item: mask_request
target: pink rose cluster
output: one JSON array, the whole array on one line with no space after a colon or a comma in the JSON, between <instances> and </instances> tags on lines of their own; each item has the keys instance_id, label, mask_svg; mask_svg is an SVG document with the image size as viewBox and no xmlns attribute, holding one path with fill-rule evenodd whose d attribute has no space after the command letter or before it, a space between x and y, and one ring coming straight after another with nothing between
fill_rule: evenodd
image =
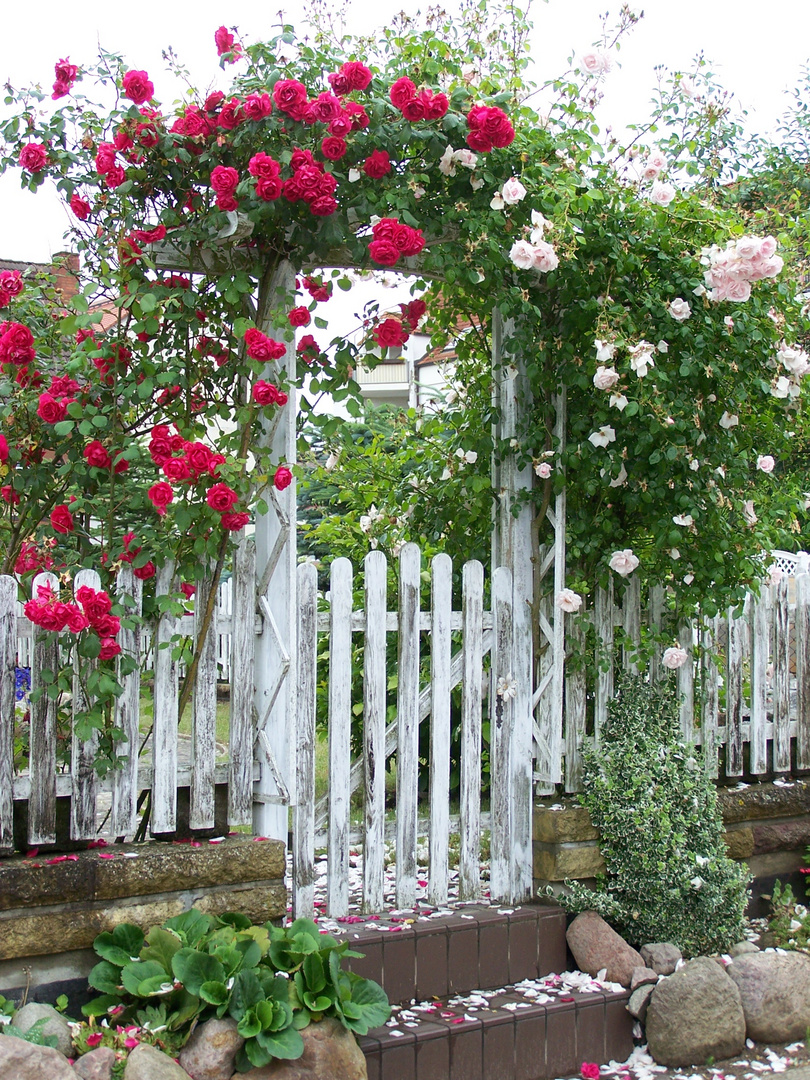
<instances>
[{"instance_id":1,"label":"pink rose cluster","mask_svg":"<svg viewBox=\"0 0 810 1080\"><path fill-rule=\"evenodd\" d=\"M52 99L57 100L69 93L78 76L78 69L77 65L71 64L68 59L60 59L55 65L55 80L53 87Z\"/></svg>"},{"instance_id":2,"label":"pink rose cluster","mask_svg":"<svg viewBox=\"0 0 810 1080\"><path fill-rule=\"evenodd\" d=\"M369 245L369 253L374 261L384 266L394 266L400 258L414 256L420 253L425 245L425 239L421 229L415 229L393 218L383 218L372 226L373 239Z\"/></svg>"},{"instance_id":3,"label":"pink rose cluster","mask_svg":"<svg viewBox=\"0 0 810 1080\"><path fill-rule=\"evenodd\" d=\"M704 279L708 298L716 302L727 300L735 302L745 302L751 296L751 282L777 277L784 265L782 258L776 254L777 241L773 236L759 237L747 235L730 241L723 248L716 244L701 251L701 262L705 266Z\"/></svg>"},{"instance_id":4,"label":"pink rose cluster","mask_svg":"<svg viewBox=\"0 0 810 1080\"><path fill-rule=\"evenodd\" d=\"M557 268L559 264L559 259L553 247L547 241L541 240L533 243L529 240L517 240L512 246L509 253L509 257L512 263L520 269L532 269L541 273L547 273Z\"/></svg>"},{"instance_id":5,"label":"pink rose cluster","mask_svg":"<svg viewBox=\"0 0 810 1080\"><path fill-rule=\"evenodd\" d=\"M12 298L16 297L23 291L24 285L20 271L12 271L6 270L0 272L0 308L8 306Z\"/></svg>"},{"instance_id":6,"label":"pink rose cluster","mask_svg":"<svg viewBox=\"0 0 810 1080\"><path fill-rule=\"evenodd\" d=\"M401 77L392 84L389 94L392 103L409 122L418 122L422 120L433 120L442 118L447 112L449 108L449 102L447 96L441 92L437 93L423 87L420 91L409 77Z\"/></svg>"},{"instance_id":7,"label":"pink rose cluster","mask_svg":"<svg viewBox=\"0 0 810 1080\"><path fill-rule=\"evenodd\" d=\"M496 148L505 148L513 142L515 137L514 129L506 114L498 107L476 104L467 115L468 134L466 140L469 147L476 152L486 153Z\"/></svg>"},{"instance_id":8,"label":"pink rose cluster","mask_svg":"<svg viewBox=\"0 0 810 1080\"><path fill-rule=\"evenodd\" d=\"M120 629L120 618L111 614L112 602L108 594L101 590L97 591L88 586L82 586L75 592L75 603L62 602L49 584L38 586L37 597L25 603L24 613L31 623L48 631L59 632L66 629L76 635L89 628L99 637L101 645L99 656L103 660L111 659L122 651L115 639Z\"/></svg>"}]
</instances>

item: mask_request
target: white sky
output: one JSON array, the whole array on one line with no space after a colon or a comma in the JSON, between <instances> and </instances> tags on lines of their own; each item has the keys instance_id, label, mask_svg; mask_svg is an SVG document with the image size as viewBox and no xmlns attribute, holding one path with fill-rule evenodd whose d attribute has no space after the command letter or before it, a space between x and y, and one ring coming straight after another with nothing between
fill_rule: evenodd
<instances>
[{"instance_id":1,"label":"white sky","mask_svg":"<svg viewBox=\"0 0 810 1080\"><path fill-rule=\"evenodd\" d=\"M801 64L810 58L810 0L771 0L765 5L749 0L647 0L644 17L624 45L620 57L621 67L608 76L602 116L615 127L645 117L656 64L682 70L701 49L714 65L724 83L750 111L754 128L768 129L785 108L784 91L796 83ZM110 50L122 52L130 66L147 70L164 105L178 93L166 74L161 49L173 45L199 86L226 81L218 65L212 34L221 23L234 24L251 40L271 35L278 18L266 1L244 0L228 3L199 0L192 4L149 0L133 5L87 0L75 6L60 0L39 0L31 4L7 2L4 6L0 54L0 80L17 86L37 81L50 88L54 62L64 56L79 64L93 60L98 41ZM0 178L0 257L44 261L61 248L67 216L54 197L19 191L19 172ZM539 80L563 72L568 55L585 51L599 34L600 16L607 10L618 14L619 3L606 0L551 0L534 8L533 52ZM403 8L412 14L421 6L413 0L349 0L349 27L365 34ZM287 20L294 22L297 5L288 9Z\"/></svg>"}]
</instances>

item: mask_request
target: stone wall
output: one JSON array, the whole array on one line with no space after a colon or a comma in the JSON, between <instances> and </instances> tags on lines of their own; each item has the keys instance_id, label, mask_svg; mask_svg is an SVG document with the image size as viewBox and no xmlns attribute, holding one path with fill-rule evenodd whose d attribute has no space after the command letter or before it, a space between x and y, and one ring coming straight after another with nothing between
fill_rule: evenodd
<instances>
[{"instance_id":1,"label":"stone wall","mask_svg":"<svg viewBox=\"0 0 810 1080\"><path fill-rule=\"evenodd\" d=\"M797 780L788 782L762 783L719 789L718 796L726 830L725 837L729 855L735 859L746 861L755 880L752 889L755 913L759 913L759 897L768 892L777 877L801 887L802 879L797 871L808 863L805 854L810 842L810 781ZM535 803L533 823L533 871L535 891L550 884L557 889L565 879L591 880L605 868L599 848L599 834L592 824L588 812L573 800L553 801L549 799Z\"/></svg>"},{"instance_id":2,"label":"stone wall","mask_svg":"<svg viewBox=\"0 0 810 1080\"><path fill-rule=\"evenodd\" d=\"M95 958L89 951L97 934L126 921L146 928L194 907L213 914L235 909L258 923L282 918L286 912L284 845L279 841L232 837L218 843L156 843L113 845L55 858L49 855L0 860L0 994L30 983L49 982L56 970L62 980L85 975Z\"/></svg>"}]
</instances>

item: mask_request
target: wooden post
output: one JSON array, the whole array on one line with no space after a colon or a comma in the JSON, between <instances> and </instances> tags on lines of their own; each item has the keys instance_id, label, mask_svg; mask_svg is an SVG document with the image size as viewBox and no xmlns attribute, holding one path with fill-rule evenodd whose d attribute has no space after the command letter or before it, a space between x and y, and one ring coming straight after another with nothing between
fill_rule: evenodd
<instances>
[{"instance_id":1,"label":"wooden post","mask_svg":"<svg viewBox=\"0 0 810 1080\"><path fill-rule=\"evenodd\" d=\"M15 719L15 673L17 649L17 616L16 612L18 587L15 579L8 575L2 575L0 579L0 852L9 853L13 850L13 800L12 796L14 723Z\"/></svg>"}]
</instances>

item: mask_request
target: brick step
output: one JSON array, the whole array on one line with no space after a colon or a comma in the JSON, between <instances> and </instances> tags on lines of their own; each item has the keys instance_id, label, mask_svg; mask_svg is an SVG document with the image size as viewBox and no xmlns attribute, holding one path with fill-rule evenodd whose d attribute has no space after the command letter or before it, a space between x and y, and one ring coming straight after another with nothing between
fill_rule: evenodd
<instances>
[{"instance_id":1,"label":"brick step","mask_svg":"<svg viewBox=\"0 0 810 1080\"><path fill-rule=\"evenodd\" d=\"M514 985L572 969L565 938L566 914L554 906L529 905L509 910L472 905L440 918L417 916L409 923L390 922L387 929L346 930L340 935L365 956L347 961L352 970L381 984L395 1008L396 1021L358 1040L367 1058L369 1080L552 1080L578 1073L582 1062L624 1061L632 1051L632 1019L625 1007L630 992L566 993L539 1005ZM448 1000L472 995L487 990L485 1002L448 1004Z\"/></svg>"},{"instance_id":2,"label":"brick step","mask_svg":"<svg viewBox=\"0 0 810 1080\"><path fill-rule=\"evenodd\" d=\"M381 984L392 1003L407 1003L413 1000L439 999L480 989L500 988L527 979L533 979L569 969L565 931L566 923L565 912L554 906L526 905L507 912L490 907L466 906L453 915L436 918L419 918L407 925L398 924L390 931L364 929L344 932L340 936L365 955L363 959L351 959L345 963L354 971Z\"/></svg>"},{"instance_id":3,"label":"brick step","mask_svg":"<svg viewBox=\"0 0 810 1080\"><path fill-rule=\"evenodd\" d=\"M632 1031L633 1021L625 1007L630 992L571 994L572 1000L558 1000L543 1005L535 1004L513 1011L502 1007L512 1001L526 1002L520 995L508 991L492 1000L491 1007L470 1013L461 1008L446 1009L466 1018L460 1023L431 1014L431 1020L420 1020L414 1029L401 1024L377 1029L358 1040L367 1060L368 1080L549 1080L578 1074L583 1061L603 1064L612 1060L625 1061L633 1049Z\"/></svg>"}]
</instances>

